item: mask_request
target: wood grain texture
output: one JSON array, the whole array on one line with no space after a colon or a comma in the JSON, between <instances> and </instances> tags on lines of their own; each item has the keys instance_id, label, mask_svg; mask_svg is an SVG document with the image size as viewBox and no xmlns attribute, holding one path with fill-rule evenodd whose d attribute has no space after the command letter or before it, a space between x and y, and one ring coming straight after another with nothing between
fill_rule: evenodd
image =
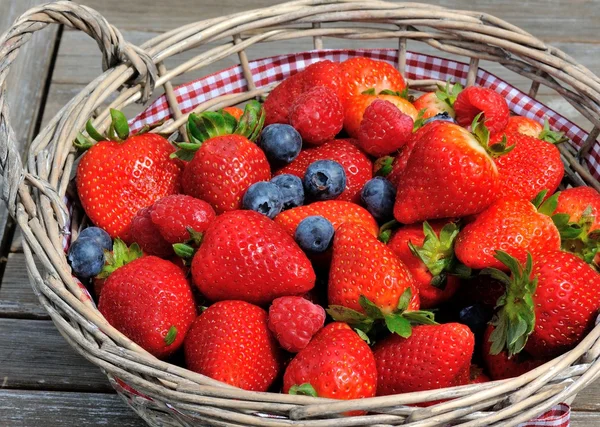
<instances>
[{"instance_id":1,"label":"wood grain texture","mask_svg":"<svg viewBox=\"0 0 600 427\"><path fill-rule=\"evenodd\" d=\"M26 270L24 253L11 253L9 255L0 290L0 317L7 317L37 319L49 319L49 317L40 304L30 285Z\"/></svg>"},{"instance_id":2,"label":"wood grain texture","mask_svg":"<svg viewBox=\"0 0 600 427\"><path fill-rule=\"evenodd\" d=\"M0 418L2 427L17 427L50 426L54 427L97 426L141 427L147 425L116 395L111 395L92 393L78 393L8 390L0 390Z\"/></svg>"},{"instance_id":3,"label":"wood grain texture","mask_svg":"<svg viewBox=\"0 0 600 427\"><path fill-rule=\"evenodd\" d=\"M0 319L0 355L0 381L2 388L83 391L106 392L113 391L107 379L100 369L87 361L77 354L61 336L51 321L15 319Z\"/></svg>"}]
</instances>

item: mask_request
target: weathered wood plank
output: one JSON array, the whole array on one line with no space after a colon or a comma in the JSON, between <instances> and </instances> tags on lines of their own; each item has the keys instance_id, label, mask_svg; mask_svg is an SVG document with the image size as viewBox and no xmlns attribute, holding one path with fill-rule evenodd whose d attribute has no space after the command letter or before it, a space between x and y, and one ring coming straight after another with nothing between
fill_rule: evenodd
<instances>
[{"instance_id":1,"label":"weathered wood plank","mask_svg":"<svg viewBox=\"0 0 600 427\"><path fill-rule=\"evenodd\" d=\"M6 268L0 288L0 317L26 318L33 319L49 319L49 317L40 304L30 285L26 269L24 254L20 253L16 254L11 253L8 257Z\"/></svg>"},{"instance_id":2,"label":"weathered wood plank","mask_svg":"<svg viewBox=\"0 0 600 427\"><path fill-rule=\"evenodd\" d=\"M585 412L573 411L571 415L570 423L570 427L593 427L600 426L600 413L592 412Z\"/></svg>"},{"instance_id":3,"label":"weathered wood plank","mask_svg":"<svg viewBox=\"0 0 600 427\"><path fill-rule=\"evenodd\" d=\"M2 426L9 427L33 427L44 426L61 427L84 426L105 426L140 427L147 425L116 395L92 393L44 392L38 391L0 390L0 416Z\"/></svg>"},{"instance_id":4,"label":"weathered wood plank","mask_svg":"<svg viewBox=\"0 0 600 427\"><path fill-rule=\"evenodd\" d=\"M6 319L0 319L0 340L3 344L0 348L0 381L4 388L19 389L29 389L107 392L112 390L105 375L96 367L78 355L74 351L58 332L52 322L40 320Z\"/></svg>"}]
</instances>

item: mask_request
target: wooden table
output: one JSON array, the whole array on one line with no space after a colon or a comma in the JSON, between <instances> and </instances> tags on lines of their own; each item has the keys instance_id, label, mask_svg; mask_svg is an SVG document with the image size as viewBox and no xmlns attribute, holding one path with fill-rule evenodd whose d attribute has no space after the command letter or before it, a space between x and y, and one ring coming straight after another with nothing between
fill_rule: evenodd
<instances>
[{"instance_id":1,"label":"wooden table","mask_svg":"<svg viewBox=\"0 0 600 427\"><path fill-rule=\"evenodd\" d=\"M29 285L18 232L2 207L0 211L0 393L0 426L140 426L144 425L112 390L103 374L71 349L62 338L38 303ZM54 27L35 35L11 71L10 90L12 119L24 148L35 132L52 118L64 104L100 73L100 58L95 43L79 33ZM477 2L479 9L505 19L562 49L593 70L600 71L600 33L597 28L600 16L600 0L530 0L486 0ZM81 0L86 4L98 10L132 42L138 44L167 30L190 22L241 10L270 5L278 2L265 0L179 0L157 1L109 0ZM573 427L600 426L600 383L587 388L574 402ZM45 0L0 0L0 31L4 31L21 12ZM292 42L271 44L251 51L253 58L294 50L310 49L310 39ZM579 122L576 111L546 88L540 91L540 99L568 117ZM481 63L483 67L525 88L525 80L493 64ZM465 0L441 0L434 3L467 10L473 2ZM227 59L210 70L218 69L234 63L236 59ZM427 52L432 50L419 45L409 43L409 48ZM344 42L334 46L356 46L355 42ZM388 46L375 40L370 46ZM326 40L325 46L333 47L335 42ZM166 64L171 66L182 59Z\"/></svg>"}]
</instances>

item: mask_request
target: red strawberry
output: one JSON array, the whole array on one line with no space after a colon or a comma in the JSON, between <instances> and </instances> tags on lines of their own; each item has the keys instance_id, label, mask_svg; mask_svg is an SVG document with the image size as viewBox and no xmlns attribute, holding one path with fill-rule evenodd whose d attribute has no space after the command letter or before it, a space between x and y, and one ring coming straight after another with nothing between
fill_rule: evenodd
<instances>
[{"instance_id":1,"label":"red strawberry","mask_svg":"<svg viewBox=\"0 0 600 427\"><path fill-rule=\"evenodd\" d=\"M361 297L365 297L384 314L391 314L395 312L405 291L410 290L411 296L410 301L405 301L409 310L418 310L419 306L418 293L413 279L408 269L387 246L378 240L358 224L347 222L340 226L335 233L333 247L333 256L329 278L328 298L331 305L341 306L364 313L365 309L361 303Z\"/></svg>"},{"instance_id":2,"label":"red strawberry","mask_svg":"<svg viewBox=\"0 0 600 427\"><path fill-rule=\"evenodd\" d=\"M172 244L165 240L152 220L151 215L152 207L147 207L140 210L134 217L131 222L131 235L133 240L143 249L146 254L166 258L174 254Z\"/></svg>"},{"instance_id":3,"label":"red strawberry","mask_svg":"<svg viewBox=\"0 0 600 427\"><path fill-rule=\"evenodd\" d=\"M495 164L475 136L459 126L451 123L436 121L423 128L409 158L408 163L400 178L393 215L399 222L408 224L429 219L464 216L481 212L497 198L498 174ZM480 136L486 145L485 135Z\"/></svg>"},{"instance_id":4,"label":"red strawberry","mask_svg":"<svg viewBox=\"0 0 600 427\"><path fill-rule=\"evenodd\" d=\"M381 94L377 95L359 94L349 98L345 105L344 120L344 128L349 135L354 138L358 138L361 124L365 112L370 105L377 100L388 101L399 109L401 113L409 116L414 121L418 116L418 112L412 104L408 100L396 95L387 95Z\"/></svg>"},{"instance_id":5,"label":"red strawberry","mask_svg":"<svg viewBox=\"0 0 600 427\"><path fill-rule=\"evenodd\" d=\"M379 61L364 57L357 57L346 60L340 64L343 88L342 92L345 94L343 98L344 103L347 104L351 96L359 95L368 90L373 89L376 94L386 90L394 92L400 92L404 90L406 86L404 79L398 70L388 63L383 61Z\"/></svg>"},{"instance_id":6,"label":"red strawberry","mask_svg":"<svg viewBox=\"0 0 600 427\"><path fill-rule=\"evenodd\" d=\"M309 66L305 69L287 78L271 91L264 104L266 116L265 125L276 123L289 123L289 111L293 103L301 94L314 87L319 86L324 86L334 90L341 100L342 91L340 67L338 63L327 61L320 61Z\"/></svg>"},{"instance_id":7,"label":"red strawberry","mask_svg":"<svg viewBox=\"0 0 600 427\"><path fill-rule=\"evenodd\" d=\"M569 215L569 221L575 223L579 222L582 218L587 217L590 222L589 231L600 229L600 193L591 187L580 187L570 188L560 192L558 197L557 206L553 214L565 214Z\"/></svg>"},{"instance_id":8,"label":"red strawberry","mask_svg":"<svg viewBox=\"0 0 600 427\"><path fill-rule=\"evenodd\" d=\"M494 257L496 249L507 252L521 262L525 262L528 252L538 252L546 250L558 250L560 246L560 235L551 218L544 213L540 213L532 203L527 200L518 198L499 199L495 202L462 230L456 241L455 248L456 255L461 262L470 268L479 269L491 267L502 269L507 268L504 264Z\"/></svg>"},{"instance_id":9,"label":"red strawberry","mask_svg":"<svg viewBox=\"0 0 600 427\"><path fill-rule=\"evenodd\" d=\"M325 319L325 310L320 306L302 297L294 296L286 296L275 299L269 309L269 314L268 325L282 347L289 352L297 353L307 346L312 337L323 327Z\"/></svg>"},{"instance_id":10,"label":"red strawberry","mask_svg":"<svg viewBox=\"0 0 600 427\"><path fill-rule=\"evenodd\" d=\"M509 358L507 351L503 351L498 354L494 355L490 353L492 343L488 340L494 329L493 325L489 325L484 336L482 349L484 362L492 380L501 380L516 377L532 370L545 363L547 360L533 358L524 351Z\"/></svg>"},{"instance_id":11,"label":"red strawberry","mask_svg":"<svg viewBox=\"0 0 600 427\"><path fill-rule=\"evenodd\" d=\"M277 224L263 215L253 211L233 211L218 216L211 224L205 234L201 245L192 261L192 275L193 281L203 295L213 301L229 299L238 299L259 305L268 304L276 298L285 295L299 295L313 288L316 278L309 260L292 238Z\"/></svg>"},{"instance_id":12,"label":"red strawberry","mask_svg":"<svg viewBox=\"0 0 600 427\"><path fill-rule=\"evenodd\" d=\"M368 153L374 156L380 156L389 154L399 149L409 141L412 137L413 123L413 119L409 116L403 113L391 103L387 101L377 99L366 109L361 122L358 137L358 146Z\"/></svg>"},{"instance_id":13,"label":"red strawberry","mask_svg":"<svg viewBox=\"0 0 600 427\"><path fill-rule=\"evenodd\" d=\"M190 240L190 230L197 233L203 233L208 227L211 222L216 216L214 211L208 203L202 200L194 198L190 196L180 194L168 196L157 201L152 207L150 215L153 222L164 239L171 244L180 243Z\"/></svg>"},{"instance_id":14,"label":"red strawberry","mask_svg":"<svg viewBox=\"0 0 600 427\"><path fill-rule=\"evenodd\" d=\"M190 286L183 272L172 263L153 256L147 256L135 260L114 271L105 282L99 301L99 310L109 323L147 351L159 358L165 358L178 349L183 342L187 332L196 316L196 310Z\"/></svg>"},{"instance_id":15,"label":"red strawberry","mask_svg":"<svg viewBox=\"0 0 600 427\"><path fill-rule=\"evenodd\" d=\"M448 113L449 117L455 118L455 113L452 107L458 95L463 89L460 84L457 83L451 89L448 83L445 88L441 87L437 92L429 92L422 95L413 102L414 107L420 112L422 111L422 119L427 119L442 113Z\"/></svg>"},{"instance_id":16,"label":"red strawberry","mask_svg":"<svg viewBox=\"0 0 600 427\"><path fill-rule=\"evenodd\" d=\"M491 380L488 376L484 374L483 369L480 368L476 365L472 364L470 368L470 380L469 384L479 384L484 383L492 381Z\"/></svg>"},{"instance_id":17,"label":"red strawberry","mask_svg":"<svg viewBox=\"0 0 600 427\"><path fill-rule=\"evenodd\" d=\"M511 269L512 278L497 270L494 277L504 282L507 287L506 293L499 301L501 307L497 317L491 322L496 328L490 337L492 354L497 354L506 347L510 356L524 349L535 358L552 358L573 348L593 328L600 305L600 274L575 255L556 250L537 253L529 257L524 267L505 252L498 252L496 257Z\"/></svg>"},{"instance_id":18,"label":"red strawberry","mask_svg":"<svg viewBox=\"0 0 600 427\"><path fill-rule=\"evenodd\" d=\"M122 240L117 238L113 243L113 250L109 252L105 252L105 264L102 271L93 280L93 285L96 299L99 300L102 290L106 283L106 279L115 271L125 265L143 256L143 252L137 243L133 243L129 248Z\"/></svg>"},{"instance_id":19,"label":"red strawberry","mask_svg":"<svg viewBox=\"0 0 600 427\"><path fill-rule=\"evenodd\" d=\"M504 97L493 90L488 88L472 86L466 88L458 94L453 106L455 111L458 124L465 127L469 126L478 114L483 113L485 126L489 129L490 133L493 134L503 131L508 123L510 111Z\"/></svg>"},{"instance_id":20,"label":"red strawberry","mask_svg":"<svg viewBox=\"0 0 600 427\"><path fill-rule=\"evenodd\" d=\"M290 209L281 213L275 217L274 221L280 225L293 237L296 229L296 228L301 221L307 217L317 215L322 216L331 222L336 231L339 226L347 222L351 222L359 224L375 237L377 237L379 230L377 223L370 213L362 207L350 202L335 200L316 202L310 204Z\"/></svg>"},{"instance_id":21,"label":"red strawberry","mask_svg":"<svg viewBox=\"0 0 600 427\"><path fill-rule=\"evenodd\" d=\"M381 396L449 387L468 384L470 380L470 366L475 342L474 335L467 326L457 323L449 323L441 325L427 325L415 326L410 337L406 338L393 334L376 344L373 351L377 365L378 380L377 395Z\"/></svg>"},{"instance_id":22,"label":"red strawberry","mask_svg":"<svg viewBox=\"0 0 600 427\"><path fill-rule=\"evenodd\" d=\"M249 186L260 181L268 181L271 177L269 164L265 155L256 145L243 136L233 134L214 137L205 141L185 168L182 179L184 193L210 203L217 213L240 209L242 197Z\"/></svg>"},{"instance_id":23,"label":"red strawberry","mask_svg":"<svg viewBox=\"0 0 600 427\"><path fill-rule=\"evenodd\" d=\"M303 178L307 168L312 163L318 160L332 160L337 162L343 167L346 174L347 181L346 188L342 194L338 196L337 200L351 201L356 203L360 203L360 193L365 183L372 178L372 164L368 157L349 140L340 139L328 142L318 147L302 150L296 159L291 163L278 171L275 175L286 174L291 174Z\"/></svg>"},{"instance_id":24,"label":"red strawberry","mask_svg":"<svg viewBox=\"0 0 600 427\"><path fill-rule=\"evenodd\" d=\"M377 375L375 361L371 349L349 326L343 323L333 323L322 329L304 349L300 351L287 367L284 376L283 392L293 394L308 394L326 398L341 399L355 399L375 396L377 385Z\"/></svg>"},{"instance_id":25,"label":"red strawberry","mask_svg":"<svg viewBox=\"0 0 600 427\"><path fill-rule=\"evenodd\" d=\"M261 308L243 301L228 300L216 303L203 312L194 322L186 338L184 346L186 365L190 370L245 390L266 392L281 370L281 355L276 342L267 325L267 313Z\"/></svg>"},{"instance_id":26,"label":"red strawberry","mask_svg":"<svg viewBox=\"0 0 600 427\"><path fill-rule=\"evenodd\" d=\"M169 158L175 149L167 140L159 135L148 133L130 137L126 119L121 113L111 110L114 120L120 130L119 140L104 140L93 145L82 157L77 170L77 190L82 205L87 215L94 224L108 232L113 238L118 237L127 240L132 219L140 209L149 206L159 198L179 192L182 167L180 160Z\"/></svg>"},{"instance_id":27,"label":"red strawberry","mask_svg":"<svg viewBox=\"0 0 600 427\"><path fill-rule=\"evenodd\" d=\"M564 175L564 168L559 151L556 146L543 140L516 132L508 133L494 135L490 141L491 145L501 142L504 137L508 147L514 147L507 153L494 159L497 167L500 179L500 196L515 196L531 200L543 190L547 190L550 195L556 190Z\"/></svg>"},{"instance_id":28,"label":"red strawberry","mask_svg":"<svg viewBox=\"0 0 600 427\"><path fill-rule=\"evenodd\" d=\"M459 278L451 273L456 269L456 262L453 249L454 241L458 233L458 227L453 223L436 222L429 225L428 223L411 225L400 229L394 234L388 246L406 266L414 279L419 295L421 308L430 308L436 306L452 297L459 288Z\"/></svg>"},{"instance_id":29,"label":"red strawberry","mask_svg":"<svg viewBox=\"0 0 600 427\"><path fill-rule=\"evenodd\" d=\"M540 138L539 137L543 130L543 126L535 120L526 117L520 116L511 116L508 121L503 133L509 134L515 132L536 138Z\"/></svg>"},{"instance_id":30,"label":"red strawberry","mask_svg":"<svg viewBox=\"0 0 600 427\"><path fill-rule=\"evenodd\" d=\"M290 109L289 114L289 122L301 135L304 142L314 145L319 145L334 138L342 129L344 117L342 104L335 91L327 87L321 86L317 86L303 93L295 100Z\"/></svg>"}]
</instances>

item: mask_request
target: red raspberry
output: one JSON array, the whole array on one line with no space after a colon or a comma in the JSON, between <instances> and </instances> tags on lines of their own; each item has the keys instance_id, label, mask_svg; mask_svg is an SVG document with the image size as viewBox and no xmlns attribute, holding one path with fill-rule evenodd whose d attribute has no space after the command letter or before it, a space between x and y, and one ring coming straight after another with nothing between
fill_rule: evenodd
<instances>
[{"instance_id":1,"label":"red raspberry","mask_svg":"<svg viewBox=\"0 0 600 427\"><path fill-rule=\"evenodd\" d=\"M381 156L389 154L399 149L409 141L412 135L414 123L411 117L401 112L395 105L388 101L378 99L369 105L365 111L360 126L358 137L358 143L359 147L369 154L376 156Z\"/></svg>"},{"instance_id":2,"label":"red raspberry","mask_svg":"<svg viewBox=\"0 0 600 427\"><path fill-rule=\"evenodd\" d=\"M173 254L173 250L172 245L163 238L155 224L152 222L151 215L152 206L140 209L133 219L131 225L131 234L132 238L141 248L146 254L153 255L164 258L168 257Z\"/></svg>"},{"instance_id":3,"label":"red raspberry","mask_svg":"<svg viewBox=\"0 0 600 427\"><path fill-rule=\"evenodd\" d=\"M195 231L201 233L205 231L216 216L214 209L207 202L187 195L178 194L166 196L153 204L151 211L151 219L164 239L171 244L182 243L190 239L190 235L187 229L189 227Z\"/></svg>"},{"instance_id":4,"label":"red raspberry","mask_svg":"<svg viewBox=\"0 0 600 427\"><path fill-rule=\"evenodd\" d=\"M325 312L323 308L301 297L295 296L285 296L274 300L269 310L268 327L275 335L281 346L288 351L296 353L306 347L314 335L323 327L325 319Z\"/></svg>"},{"instance_id":5,"label":"red raspberry","mask_svg":"<svg viewBox=\"0 0 600 427\"><path fill-rule=\"evenodd\" d=\"M342 104L338 96L332 89L322 86L317 86L305 92L296 99L290 110L289 120L291 125L299 132L302 137L303 141L313 145L319 145L334 138L341 130L343 126L344 116Z\"/></svg>"},{"instance_id":6,"label":"red raspberry","mask_svg":"<svg viewBox=\"0 0 600 427\"><path fill-rule=\"evenodd\" d=\"M509 108L504 98L492 89L472 86L464 89L458 96L454 104L454 108L458 124L464 127L468 127L479 113L483 112L485 126L487 127L491 134L497 133L503 131L508 123L510 113Z\"/></svg>"}]
</instances>

